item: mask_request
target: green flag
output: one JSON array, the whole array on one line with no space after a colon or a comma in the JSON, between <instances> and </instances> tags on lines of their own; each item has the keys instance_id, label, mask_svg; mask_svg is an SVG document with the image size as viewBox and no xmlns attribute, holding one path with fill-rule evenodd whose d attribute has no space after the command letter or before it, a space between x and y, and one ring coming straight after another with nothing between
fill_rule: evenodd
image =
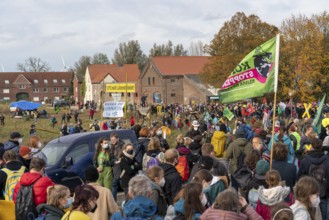
<instances>
[{"instance_id":1,"label":"green flag","mask_svg":"<svg viewBox=\"0 0 329 220\"><path fill-rule=\"evenodd\" d=\"M264 43L256 48L247 55L236 67L224 83L218 93L220 101L224 103L233 102L249 98L261 96L269 92L276 91L277 85L277 68L279 44L279 37L277 36Z\"/></svg>"},{"instance_id":2,"label":"green flag","mask_svg":"<svg viewBox=\"0 0 329 220\"><path fill-rule=\"evenodd\" d=\"M226 106L223 112L223 115L230 121L233 119L234 115Z\"/></svg>"},{"instance_id":3,"label":"green flag","mask_svg":"<svg viewBox=\"0 0 329 220\"><path fill-rule=\"evenodd\" d=\"M321 129L322 125L321 124L323 117L322 113L323 109L324 102L325 100L326 94L325 94L320 103L317 110L315 118L313 122L314 131L315 129L319 135L321 133Z\"/></svg>"}]
</instances>

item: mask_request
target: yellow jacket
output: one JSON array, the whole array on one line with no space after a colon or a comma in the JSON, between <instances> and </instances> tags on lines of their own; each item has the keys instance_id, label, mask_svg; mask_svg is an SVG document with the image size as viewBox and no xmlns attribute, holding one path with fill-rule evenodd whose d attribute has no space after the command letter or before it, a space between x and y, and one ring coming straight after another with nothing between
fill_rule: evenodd
<instances>
[{"instance_id":1,"label":"yellow jacket","mask_svg":"<svg viewBox=\"0 0 329 220\"><path fill-rule=\"evenodd\" d=\"M226 134L222 131L215 131L211 139L211 143L214 147L215 155L217 157L222 157L224 153L225 149L226 139Z\"/></svg>"},{"instance_id":2,"label":"yellow jacket","mask_svg":"<svg viewBox=\"0 0 329 220\"><path fill-rule=\"evenodd\" d=\"M80 211L79 211L73 210L75 211L70 211L65 213L65 214L62 218L61 220L92 220L88 215ZM67 219L68 214L69 216Z\"/></svg>"}]
</instances>

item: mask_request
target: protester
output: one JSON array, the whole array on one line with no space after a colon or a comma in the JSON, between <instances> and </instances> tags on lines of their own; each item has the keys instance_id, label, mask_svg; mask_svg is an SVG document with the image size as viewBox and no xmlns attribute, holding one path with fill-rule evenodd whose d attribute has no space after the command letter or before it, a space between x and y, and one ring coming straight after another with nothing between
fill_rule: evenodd
<instances>
[{"instance_id":1,"label":"protester","mask_svg":"<svg viewBox=\"0 0 329 220\"><path fill-rule=\"evenodd\" d=\"M25 166L26 170L29 171L30 163L32 158L31 149L29 147L25 146L21 146L19 151L18 160L23 164L21 165Z\"/></svg>"},{"instance_id":2,"label":"protester","mask_svg":"<svg viewBox=\"0 0 329 220\"><path fill-rule=\"evenodd\" d=\"M44 220L61 220L64 214L64 209L69 208L72 204L72 197L70 196L70 192L68 187L61 185L55 185L47 188L47 203L45 203L38 205L36 209L39 214L39 216L44 216Z\"/></svg>"},{"instance_id":3,"label":"protester","mask_svg":"<svg viewBox=\"0 0 329 220\"><path fill-rule=\"evenodd\" d=\"M97 181L98 184L111 190L112 188L112 183L113 179L112 174L112 168L110 165L111 155L109 147L108 140L105 138L100 138L96 145L96 148L95 153L93 159L94 163L96 166L99 173L99 177Z\"/></svg>"},{"instance_id":4,"label":"protester","mask_svg":"<svg viewBox=\"0 0 329 220\"><path fill-rule=\"evenodd\" d=\"M263 218L254 211L252 207L251 208L243 197L239 197L237 192L232 188L230 188L220 193L219 193L212 207L208 208L200 217L201 220L223 220L227 219L238 220L244 219L245 220L263 220Z\"/></svg>"},{"instance_id":5,"label":"protester","mask_svg":"<svg viewBox=\"0 0 329 220\"><path fill-rule=\"evenodd\" d=\"M271 214L271 219L274 220L294 220L294 215L290 207L283 203L281 203L272 207Z\"/></svg>"},{"instance_id":6,"label":"protester","mask_svg":"<svg viewBox=\"0 0 329 220\"><path fill-rule=\"evenodd\" d=\"M19 149L21 144L22 144L23 140L23 134L22 136L19 132L15 131L10 134L10 139L6 142L4 144L4 149L5 151L10 150L14 150L18 156L19 153Z\"/></svg>"},{"instance_id":7,"label":"protester","mask_svg":"<svg viewBox=\"0 0 329 220\"><path fill-rule=\"evenodd\" d=\"M84 185L75 187L74 198L71 210L65 213L61 220L93 220L86 214L90 212L94 213L96 211L97 207L97 200L99 196L98 190L97 192L96 189L91 186L87 184Z\"/></svg>"},{"instance_id":8,"label":"protester","mask_svg":"<svg viewBox=\"0 0 329 220\"><path fill-rule=\"evenodd\" d=\"M165 152L164 159L164 163L160 164L160 166L164 171L165 184L163 188L164 193L168 204L172 204L173 200L173 199L180 189L182 184L182 179L180 175L177 171L175 167L175 166L178 162L178 157L179 155L177 150L173 149L170 149Z\"/></svg>"},{"instance_id":9,"label":"protester","mask_svg":"<svg viewBox=\"0 0 329 220\"><path fill-rule=\"evenodd\" d=\"M158 165L162 162L164 161L164 154L161 150L160 147L160 142L158 138L157 137L153 137L149 139L149 145L147 146L147 150L144 155L143 157L142 166L142 170L146 173L149 167L154 166Z\"/></svg>"},{"instance_id":10,"label":"protester","mask_svg":"<svg viewBox=\"0 0 329 220\"><path fill-rule=\"evenodd\" d=\"M308 220L313 220L318 219L315 216L314 208L318 207L320 203L319 192L320 192L320 188L318 183L314 178L310 177L302 177L297 183L294 189L294 192L296 200L294 204L290 206L294 214L294 219L299 220L299 219ZM326 216L322 216L322 219L326 219Z\"/></svg>"},{"instance_id":11,"label":"protester","mask_svg":"<svg viewBox=\"0 0 329 220\"><path fill-rule=\"evenodd\" d=\"M218 157L222 157L224 156L224 152L226 147L226 139L227 141L226 132L226 128L225 124L220 124L219 129L214 132L211 139L211 143L214 147L215 156Z\"/></svg>"},{"instance_id":12,"label":"protester","mask_svg":"<svg viewBox=\"0 0 329 220\"><path fill-rule=\"evenodd\" d=\"M168 207L162 188L164 186L165 182L164 176L164 172L162 168L158 166L154 166L149 169L148 169L146 174L147 176L151 181L151 185L152 193L150 197L150 198L157 207L157 211L156 214L161 216L165 216L166 215L167 207Z\"/></svg>"},{"instance_id":13,"label":"protester","mask_svg":"<svg viewBox=\"0 0 329 220\"><path fill-rule=\"evenodd\" d=\"M46 156L41 150L43 146L41 140L39 136L31 136L29 139L29 141L31 149L32 156L33 158L36 157L43 159L46 163L47 165L47 158Z\"/></svg>"},{"instance_id":14,"label":"protester","mask_svg":"<svg viewBox=\"0 0 329 220\"><path fill-rule=\"evenodd\" d=\"M118 220L136 217L143 219L150 219L151 217L155 220L160 220L164 218L156 215L157 208L156 206L149 197L152 193L151 184L149 180L146 176L142 175L138 175L134 177L129 181L129 187L128 194L130 199L126 201L121 212L116 212L111 218L111 220Z\"/></svg>"},{"instance_id":15,"label":"protester","mask_svg":"<svg viewBox=\"0 0 329 220\"><path fill-rule=\"evenodd\" d=\"M84 174L86 183L94 188L98 191L99 195L98 199L97 200L97 209L93 212L88 212L88 216L92 219L103 219L101 218L109 219L113 214L119 210L117 205L110 190L109 189L98 184L97 181L99 178L99 174L97 169L93 166L89 166L84 170Z\"/></svg>"}]
</instances>

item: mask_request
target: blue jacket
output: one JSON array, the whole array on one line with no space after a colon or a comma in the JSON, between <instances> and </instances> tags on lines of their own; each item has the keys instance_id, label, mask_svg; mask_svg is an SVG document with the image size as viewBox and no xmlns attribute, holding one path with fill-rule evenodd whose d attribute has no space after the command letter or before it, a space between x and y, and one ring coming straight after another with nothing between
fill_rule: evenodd
<instances>
[{"instance_id":1,"label":"blue jacket","mask_svg":"<svg viewBox=\"0 0 329 220\"><path fill-rule=\"evenodd\" d=\"M19 149L20 147L18 142L10 140L8 140L8 141L4 143L4 150L6 151L10 150L14 150L17 154L18 155L19 153Z\"/></svg>"},{"instance_id":2,"label":"blue jacket","mask_svg":"<svg viewBox=\"0 0 329 220\"><path fill-rule=\"evenodd\" d=\"M184 206L185 202L184 199L181 198L181 199L177 201L174 205L175 211L177 216L178 214L179 213L180 213L184 215L185 217L185 210ZM201 213L195 212L192 217L192 220L196 220L203 214Z\"/></svg>"},{"instance_id":3,"label":"blue jacket","mask_svg":"<svg viewBox=\"0 0 329 220\"><path fill-rule=\"evenodd\" d=\"M294 161L294 152L295 154L292 142L290 138L286 135L283 136L283 141L288 147L288 161L286 162L291 163L295 162ZM275 134L274 137L274 144L278 142L278 134ZM272 144L272 139L271 139L268 145L268 149L270 152Z\"/></svg>"},{"instance_id":4,"label":"blue jacket","mask_svg":"<svg viewBox=\"0 0 329 220\"><path fill-rule=\"evenodd\" d=\"M146 219L150 218L154 216L157 210L157 208L153 202L148 198L144 196L138 196L133 199L129 201L125 204L123 208L124 217L121 212L117 212L115 213L111 216L111 220L120 220L124 218L130 217L139 217L139 219ZM161 217L156 217L155 220L163 220L163 218Z\"/></svg>"}]
</instances>

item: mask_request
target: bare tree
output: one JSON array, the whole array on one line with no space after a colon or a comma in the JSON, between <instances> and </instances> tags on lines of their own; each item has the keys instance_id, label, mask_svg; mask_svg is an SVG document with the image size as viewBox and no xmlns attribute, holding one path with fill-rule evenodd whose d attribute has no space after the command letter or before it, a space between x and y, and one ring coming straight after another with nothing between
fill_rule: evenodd
<instances>
[{"instance_id":1,"label":"bare tree","mask_svg":"<svg viewBox=\"0 0 329 220\"><path fill-rule=\"evenodd\" d=\"M191 42L188 50L188 54L191 56L204 56L207 54L204 51L204 45L202 41L199 41L195 42Z\"/></svg>"},{"instance_id":2,"label":"bare tree","mask_svg":"<svg viewBox=\"0 0 329 220\"><path fill-rule=\"evenodd\" d=\"M26 62L24 63L19 63L17 64L17 68L19 71L26 72L46 72L50 70L50 68L49 64L43 61L39 58L35 57L30 57L24 61Z\"/></svg>"}]
</instances>

